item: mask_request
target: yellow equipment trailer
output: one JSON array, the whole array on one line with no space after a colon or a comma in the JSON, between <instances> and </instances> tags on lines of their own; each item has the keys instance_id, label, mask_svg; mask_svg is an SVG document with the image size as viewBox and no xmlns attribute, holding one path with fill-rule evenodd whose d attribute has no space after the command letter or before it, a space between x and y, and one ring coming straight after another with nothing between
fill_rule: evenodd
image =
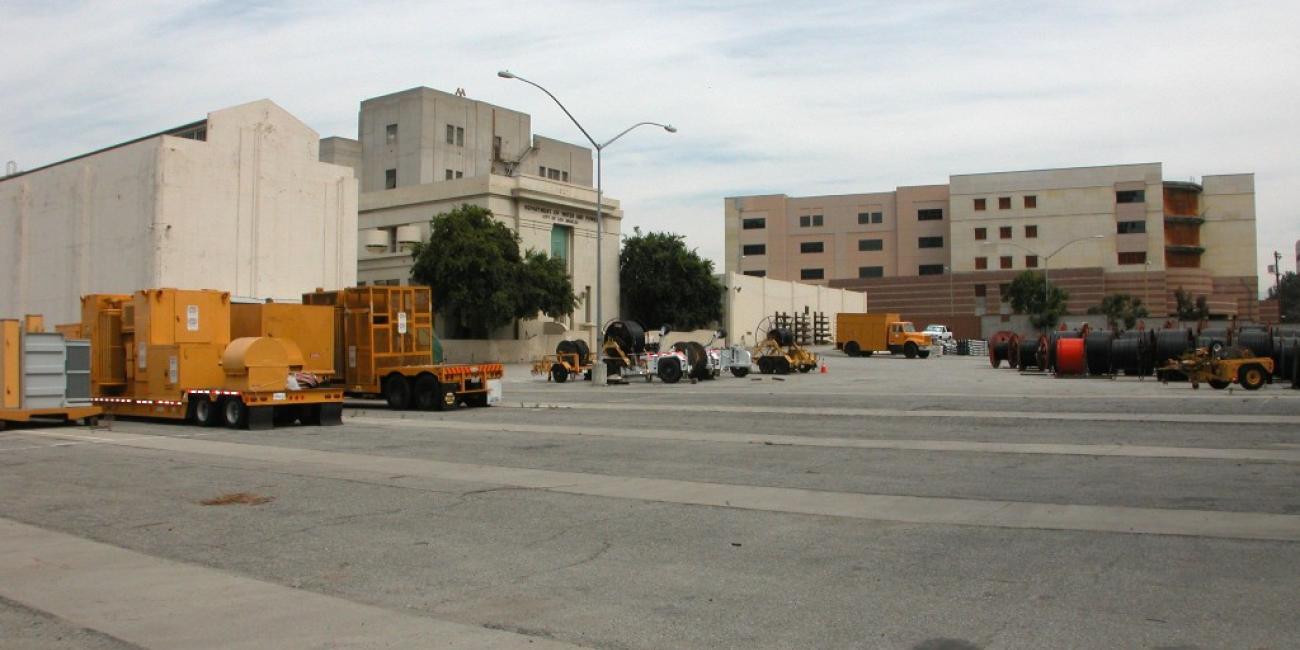
<instances>
[{"instance_id":1,"label":"yellow equipment trailer","mask_svg":"<svg viewBox=\"0 0 1300 650\"><path fill-rule=\"evenodd\" d=\"M80 421L92 425L103 411L90 403L89 382L89 346L85 341L69 340L61 333L43 332L43 323L39 316L28 316L25 323L15 319L0 320L0 430L9 422L27 422L33 420Z\"/></svg>"},{"instance_id":2,"label":"yellow equipment trailer","mask_svg":"<svg viewBox=\"0 0 1300 650\"><path fill-rule=\"evenodd\" d=\"M334 311L335 333L335 367L341 368L342 388L350 395L365 397L382 396L392 409L440 410L461 403L471 406L487 406L496 402L500 396L503 367L501 363L437 364L434 359L433 315L431 289L421 286L370 286L331 291L320 290L303 296L303 304L331 306Z\"/></svg>"},{"instance_id":3,"label":"yellow equipment trailer","mask_svg":"<svg viewBox=\"0 0 1300 650\"><path fill-rule=\"evenodd\" d=\"M130 294L92 294L82 298L82 330L91 341L91 389L94 402L110 414L190 421L206 426L225 425L236 428L264 429L301 420L305 424L340 424L343 395L340 389L321 387L322 378L304 370L306 359L294 339L266 335L261 330L236 327L244 336L232 339L232 306L227 292L204 290L150 289Z\"/></svg>"}]
</instances>

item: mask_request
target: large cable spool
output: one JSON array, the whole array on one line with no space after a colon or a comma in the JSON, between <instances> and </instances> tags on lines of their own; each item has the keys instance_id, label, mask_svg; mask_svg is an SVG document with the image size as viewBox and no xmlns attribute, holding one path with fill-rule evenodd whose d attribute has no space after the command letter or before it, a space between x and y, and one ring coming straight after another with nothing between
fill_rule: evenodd
<instances>
[{"instance_id":1,"label":"large cable spool","mask_svg":"<svg viewBox=\"0 0 1300 650\"><path fill-rule=\"evenodd\" d=\"M586 341L581 339L574 340L562 340L556 344L556 355L576 355L580 363L586 359L590 349Z\"/></svg>"},{"instance_id":2,"label":"large cable spool","mask_svg":"<svg viewBox=\"0 0 1300 650\"><path fill-rule=\"evenodd\" d=\"M1055 371L1056 367L1057 341L1064 339L1080 338L1080 334L1075 331L1052 331L1047 336L1047 365L1045 369Z\"/></svg>"},{"instance_id":3,"label":"large cable spool","mask_svg":"<svg viewBox=\"0 0 1300 650\"><path fill-rule=\"evenodd\" d=\"M1291 380L1291 387L1294 389L1300 389L1300 338L1294 339L1291 346L1292 369Z\"/></svg>"},{"instance_id":4,"label":"large cable spool","mask_svg":"<svg viewBox=\"0 0 1300 650\"><path fill-rule=\"evenodd\" d=\"M1273 378L1285 381L1290 380L1294 374L1297 363L1296 345L1300 342L1300 338L1294 337L1277 337L1274 342L1274 349L1272 357L1274 364Z\"/></svg>"},{"instance_id":5,"label":"large cable spool","mask_svg":"<svg viewBox=\"0 0 1300 650\"><path fill-rule=\"evenodd\" d=\"M605 338L616 342L621 350L626 354L639 354L645 351L645 332L643 327L635 321L629 320L617 320L610 323L605 330Z\"/></svg>"},{"instance_id":6,"label":"large cable spool","mask_svg":"<svg viewBox=\"0 0 1300 650\"><path fill-rule=\"evenodd\" d=\"M794 345L795 339L793 331L788 328L776 327L768 331L767 335L767 339L773 340L778 346L787 347Z\"/></svg>"},{"instance_id":7,"label":"large cable spool","mask_svg":"<svg viewBox=\"0 0 1300 650\"><path fill-rule=\"evenodd\" d=\"M1214 352L1219 352L1227 348L1231 342L1228 330L1219 328L1201 330L1203 331L1196 338L1195 348L1206 348Z\"/></svg>"},{"instance_id":8,"label":"large cable spool","mask_svg":"<svg viewBox=\"0 0 1300 650\"><path fill-rule=\"evenodd\" d=\"M1145 353L1145 338L1136 336L1125 337L1121 336L1112 341L1110 351L1111 374L1141 375Z\"/></svg>"},{"instance_id":9,"label":"large cable spool","mask_svg":"<svg viewBox=\"0 0 1300 650\"><path fill-rule=\"evenodd\" d=\"M1042 371L1045 361L1040 354L1040 348L1045 348L1045 340L1043 336L1034 336L1028 335L1020 339L1017 357L1017 367L1023 371L1031 368Z\"/></svg>"},{"instance_id":10,"label":"large cable spool","mask_svg":"<svg viewBox=\"0 0 1300 650\"><path fill-rule=\"evenodd\" d=\"M1273 338L1266 329L1251 329L1237 331L1236 346L1248 350L1257 357L1271 357L1273 353Z\"/></svg>"},{"instance_id":11,"label":"large cable spool","mask_svg":"<svg viewBox=\"0 0 1300 650\"><path fill-rule=\"evenodd\" d=\"M1165 366L1170 359L1177 359L1186 352L1194 348L1195 341L1190 330L1180 329L1164 330L1155 332L1155 338L1154 355L1152 355L1152 364L1156 367Z\"/></svg>"},{"instance_id":12,"label":"large cable spool","mask_svg":"<svg viewBox=\"0 0 1300 650\"><path fill-rule=\"evenodd\" d=\"M1114 334L1107 331L1100 331L1087 334L1084 339L1084 353L1088 375L1103 375L1111 372L1112 365L1111 358L1112 344L1115 340Z\"/></svg>"},{"instance_id":13,"label":"large cable spool","mask_svg":"<svg viewBox=\"0 0 1300 650\"><path fill-rule=\"evenodd\" d=\"M1085 340L1077 337L1059 338L1056 343L1056 361L1055 372L1056 376L1075 376L1084 374L1087 370L1085 354Z\"/></svg>"},{"instance_id":14,"label":"large cable spool","mask_svg":"<svg viewBox=\"0 0 1300 650\"><path fill-rule=\"evenodd\" d=\"M996 369L1000 367L1001 361L1011 361L1010 351L1011 345L1016 336L1014 332L1006 331L998 331L988 339L988 349L991 366Z\"/></svg>"}]
</instances>

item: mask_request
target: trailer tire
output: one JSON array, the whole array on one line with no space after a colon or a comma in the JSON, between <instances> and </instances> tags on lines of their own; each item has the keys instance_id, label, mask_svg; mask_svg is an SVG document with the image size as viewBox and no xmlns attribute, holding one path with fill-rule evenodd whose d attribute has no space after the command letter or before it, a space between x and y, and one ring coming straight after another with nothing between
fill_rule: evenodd
<instances>
[{"instance_id":1,"label":"trailer tire","mask_svg":"<svg viewBox=\"0 0 1300 650\"><path fill-rule=\"evenodd\" d=\"M200 395L191 398L191 405L195 423L204 427L212 427L217 426L222 423L222 410L219 404L210 399L208 396Z\"/></svg>"},{"instance_id":2,"label":"trailer tire","mask_svg":"<svg viewBox=\"0 0 1300 650\"><path fill-rule=\"evenodd\" d=\"M410 384L404 376L394 373L385 379L383 386L384 397L390 409L395 410L407 410L411 407L412 393Z\"/></svg>"},{"instance_id":3,"label":"trailer tire","mask_svg":"<svg viewBox=\"0 0 1300 650\"><path fill-rule=\"evenodd\" d=\"M930 350L918 350L918 357L921 359L927 359L930 355Z\"/></svg>"},{"instance_id":4,"label":"trailer tire","mask_svg":"<svg viewBox=\"0 0 1300 650\"><path fill-rule=\"evenodd\" d=\"M859 344L855 341L848 341L843 346L843 350L848 357L857 357L862 353Z\"/></svg>"},{"instance_id":5,"label":"trailer tire","mask_svg":"<svg viewBox=\"0 0 1300 650\"><path fill-rule=\"evenodd\" d=\"M773 357L773 369L776 375L787 375L792 371L788 360L783 357Z\"/></svg>"},{"instance_id":6,"label":"trailer tire","mask_svg":"<svg viewBox=\"0 0 1300 650\"><path fill-rule=\"evenodd\" d=\"M1213 388L1217 390L1222 390L1227 388L1231 383L1231 382L1224 381L1216 379L1210 379L1207 383Z\"/></svg>"},{"instance_id":7,"label":"trailer tire","mask_svg":"<svg viewBox=\"0 0 1300 650\"><path fill-rule=\"evenodd\" d=\"M734 366L730 368L731 374L735 377L742 378L748 375L751 370L747 367Z\"/></svg>"},{"instance_id":8,"label":"trailer tire","mask_svg":"<svg viewBox=\"0 0 1300 650\"><path fill-rule=\"evenodd\" d=\"M756 361L760 373L765 374L773 374L773 369L772 363L770 357L761 357Z\"/></svg>"},{"instance_id":9,"label":"trailer tire","mask_svg":"<svg viewBox=\"0 0 1300 650\"><path fill-rule=\"evenodd\" d=\"M240 398L231 396L225 399L221 409L224 423L231 428L243 428L247 426L248 418L248 408Z\"/></svg>"},{"instance_id":10,"label":"trailer tire","mask_svg":"<svg viewBox=\"0 0 1300 650\"><path fill-rule=\"evenodd\" d=\"M477 393L469 396L465 399L467 406L474 407L485 407L489 406L488 397L488 393L485 392L481 393Z\"/></svg>"},{"instance_id":11,"label":"trailer tire","mask_svg":"<svg viewBox=\"0 0 1300 650\"><path fill-rule=\"evenodd\" d=\"M657 373L661 380L666 384L675 384L682 378L683 372L679 360L674 357L668 357L660 360L657 367Z\"/></svg>"},{"instance_id":12,"label":"trailer tire","mask_svg":"<svg viewBox=\"0 0 1300 650\"><path fill-rule=\"evenodd\" d=\"M907 342L904 346L903 350L904 356L908 359L912 359L916 357L918 353L918 347L915 343L911 342Z\"/></svg>"},{"instance_id":13,"label":"trailer tire","mask_svg":"<svg viewBox=\"0 0 1300 650\"><path fill-rule=\"evenodd\" d=\"M419 410L430 410L435 409L438 401L442 397L438 380L433 374L425 373L418 376L415 382L413 400L415 408Z\"/></svg>"},{"instance_id":14,"label":"trailer tire","mask_svg":"<svg viewBox=\"0 0 1300 650\"><path fill-rule=\"evenodd\" d=\"M554 363L551 368L551 378L556 383L565 383L568 379L569 372L562 363Z\"/></svg>"},{"instance_id":15,"label":"trailer tire","mask_svg":"<svg viewBox=\"0 0 1300 650\"><path fill-rule=\"evenodd\" d=\"M1264 385L1266 373L1263 367L1258 364L1250 364L1240 367L1238 373L1238 381L1242 388L1246 390L1257 390Z\"/></svg>"}]
</instances>

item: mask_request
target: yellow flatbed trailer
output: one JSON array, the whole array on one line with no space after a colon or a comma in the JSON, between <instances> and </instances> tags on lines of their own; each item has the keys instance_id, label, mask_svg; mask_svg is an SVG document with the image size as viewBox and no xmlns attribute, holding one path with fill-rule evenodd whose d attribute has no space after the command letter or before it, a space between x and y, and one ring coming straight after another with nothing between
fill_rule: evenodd
<instances>
[{"instance_id":1,"label":"yellow flatbed trailer","mask_svg":"<svg viewBox=\"0 0 1300 650\"><path fill-rule=\"evenodd\" d=\"M0 409L0 429L4 429L7 422L23 423L35 420L40 421L53 421L71 423L79 421L83 424L93 425L103 413L103 409L97 406L71 406L69 407L30 409Z\"/></svg>"}]
</instances>

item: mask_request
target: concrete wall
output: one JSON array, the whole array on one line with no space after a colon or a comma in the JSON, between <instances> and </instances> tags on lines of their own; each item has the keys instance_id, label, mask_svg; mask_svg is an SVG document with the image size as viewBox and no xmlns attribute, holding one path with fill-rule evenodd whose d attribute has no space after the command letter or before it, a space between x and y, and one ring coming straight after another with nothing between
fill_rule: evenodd
<instances>
[{"instance_id":1,"label":"concrete wall","mask_svg":"<svg viewBox=\"0 0 1300 650\"><path fill-rule=\"evenodd\" d=\"M762 321L777 312L802 313L806 307L812 312L824 312L829 319L833 331L836 313L845 312L867 312L867 293L793 282L728 273L725 277L726 294L724 320L729 342L740 342L751 346L757 342L757 328Z\"/></svg>"},{"instance_id":2,"label":"concrete wall","mask_svg":"<svg viewBox=\"0 0 1300 650\"><path fill-rule=\"evenodd\" d=\"M356 282L356 182L350 169L318 162L319 140L317 134L267 99L210 113L206 125L206 141L166 136L153 137L0 180L0 231L14 234L0 238L0 259L10 280L0 284L0 314L44 313L51 324L79 320L79 296L95 292L130 292L142 288L163 286L227 290L240 297L294 299L315 287L340 288Z\"/></svg>"}]
</instances>

